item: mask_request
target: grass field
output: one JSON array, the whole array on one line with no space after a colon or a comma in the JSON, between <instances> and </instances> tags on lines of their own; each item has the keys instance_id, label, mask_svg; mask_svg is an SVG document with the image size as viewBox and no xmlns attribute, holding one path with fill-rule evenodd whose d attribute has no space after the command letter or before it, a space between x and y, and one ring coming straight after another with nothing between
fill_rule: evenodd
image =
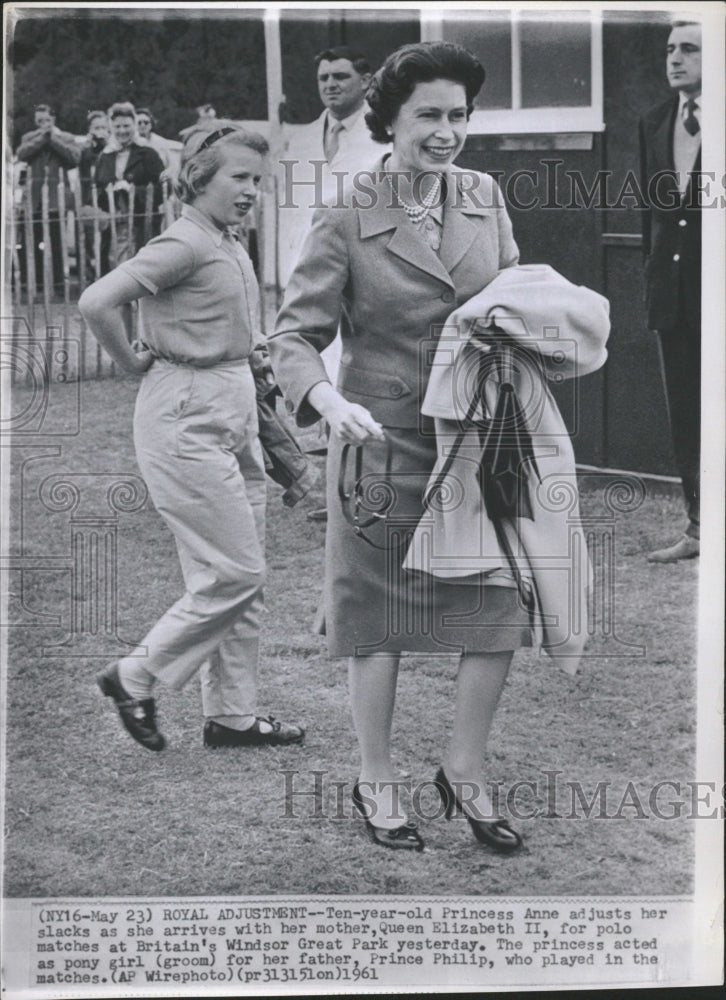
<instances>
[{"instance_id":1,"label":"grass field","mask_svg":"<svg viewBox=\"0 0 726 1000\"><path fill-rule=\"evenodd\" d=\"M490 743L486 772L526 815L515 823L525 837L525 850L509 859L477 846L463 821L443 822L430 784L419 795L427 852L409 857L372 846L365 838L348 798L357 773L357 754L347 706L345 664L327 659L322 639L310 633L322 581L323 529L305 518L305 510L321 505L321 485L293 511L283 507L277 487L271 487L268 526L269 577L262 657L262 708L308 728L305 747L207 752L202 748L200 700L196 681L181 693L158 690L158 713L170 747L162 754L149 754L131 741L92 681L96 670L122 648L113 635L94 634L53 650L69 636L71 617L85 599L70 587L71 511L47 508L49 477L64 473L82 486L81 502L71 516L89 515L84 528L114 536L118 563L117 636L135 641L182 590L173 540L149 502L109 522L105 498L109 480L136 473L130 434L135 385L129 378L53 386L43 430L35 434L30 419L38 405L30 389L18 389L14 403L19 429L14 457L10 554L19 567L11 575L7 716L5 893L12 896L332 894L513 895L684 894L692 889L692 823L685 818L657 819L648 805L649 790L660 780L685 781L695 778L695 611L697 563L651 567L644 558L648 549L678 535L683 518L678 496L650 489L643 505L614 521L614 632L595 631L579 676L570 679L530 649L516 654ZM433 778L453 716L455 660L409 657L402 662L395 727L396 762L417 784ZM601 477L583 478L583 511L593 518L608 515ZM572 805L575 782L589 800L602 781L607 800L588 820ZM317 780L320 797L285 794L314 791ZM657 800L667 814L668 792Z\"/></svg>"}]
</instances>

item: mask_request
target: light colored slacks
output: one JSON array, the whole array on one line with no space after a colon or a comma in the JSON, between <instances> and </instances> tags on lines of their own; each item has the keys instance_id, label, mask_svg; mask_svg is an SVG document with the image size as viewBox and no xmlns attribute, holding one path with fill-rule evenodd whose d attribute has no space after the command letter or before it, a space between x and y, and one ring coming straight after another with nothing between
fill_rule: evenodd
<instances>
[{"instance_id":1,"label":"light colored slacks","mask_svg":"<svg viewBox=\"0 0 726 1000\"><path fill-rule=\"evenodd\" d=\"M204 369L157 360L142 378L134 415L134 438L137 460L155 507L174 535L187 591L157 622L130 656L163 683L178 690L201 668L203 710L206 717L254 715L256 706L260 619L263 601L266 481L258 430L255 392L251 370L246 362L224 363Z\"/></svg>"}]
</instances>

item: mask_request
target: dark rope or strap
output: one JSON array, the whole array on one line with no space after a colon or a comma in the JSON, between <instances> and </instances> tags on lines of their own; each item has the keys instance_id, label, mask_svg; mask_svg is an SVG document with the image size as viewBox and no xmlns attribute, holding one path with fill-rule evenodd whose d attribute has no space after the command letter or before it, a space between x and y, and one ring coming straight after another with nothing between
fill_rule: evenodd
<instances>
[{"instance_id":1,"label":"dark rope or strap","mask_svg":"<svg viewBox=\"0 0 726 1000\"><path fill-rule=\"evenodd\" d=\"M436 495L442 488L464 440L467 430L473 427L480 427L488 437L497 430L495 419L486 417L487 408L483 387L493 368L500 376L500 401L503 393L516 394L510 380L513 361L510 350L500 343L492 352L480 360L478 394L474 393L469 408L456 437L433 484L426 492L424 499L424 509L429 510ZM513 553L504 529L503 520L511 520L511 515L494 515L488 510L487 499L491 504L491 493L482 481L482 496L486 512L492 523L501 549L505 556L515 581L521 601L531 616L535 609L535 599L532 587L523 577ZM538 473L533 453L527 455L527 448L523 449L519 429L515 427L517 450L522 451L521 458L531 462L537 475ZM480 402L483 410L483 419L480 423L473 419ZM482 471L485 476L492 473L488 462ZM527 440L531 448L531 442L527 433ZM496 405L494 417L500 406Z\"/></svg>"},{"instance_id":2,"label":"dark rope or strap","mask_svg":"<svg viewBox=\"0 0 726 1000\"><path fill-rule=\"evenodd\" d=\"M337 488L344 518L353 529L356 535L374 547L379 548L388 547L378 545L365 535L364 530L387 518L388 512L370 511L370 515L362 519L360 514L363 497L362 485L363 463L363 445L345 444L342 449ZM384 470L381 483L391 483L392 461L392 450L390 440L386 438L385 442L386 454ZM346 477L350 448L355 448L354 475L353 487L350 493L346 489Z\"/></svg>"}]
</instances>

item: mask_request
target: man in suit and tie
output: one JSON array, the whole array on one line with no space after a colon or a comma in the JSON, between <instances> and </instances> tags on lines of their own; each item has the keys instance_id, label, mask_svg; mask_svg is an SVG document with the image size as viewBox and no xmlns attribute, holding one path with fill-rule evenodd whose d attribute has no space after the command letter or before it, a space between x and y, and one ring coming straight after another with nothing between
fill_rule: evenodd
<instances>
[{"instance_id":1,"label":"man in suit and tie","mask_svg":"<svg viewBox=\"0 0 726 1000\"><path fill-rule=\"evenodd\" d=\"M315 58L318 89L325 110L315 121L295 131L289 142L283 161L279 218L279 283L285 287L298 259L316 207L326 200L335 197L356 172L368 169L379 159L386 148L372 139L365 121L368 106L365 101L365 94L371 79L370 64L361 51L348 46L338 46L321 51ZM339 335L321 355L332 384L336 384L340 362L341 344ZM323 521L328 518L325 508L307 512L310 520Z\"/></svg>"},{"instance_id":2,"label":"man in suit and tie","mask_svg":"<svg viewBox=\"0 0 726 1000\"><path fill-rule=\"evenodd\" d=\"M282 287L286 286L310 227L314 210L324 200L337 195L340 174L345 184L356 172L369 168L381 155L385 149L371 138L365 119L368 107L365 101L365 94L371 79L370 66L364 54L350 46L338 46L320 52L315 59L319 95L324 107L322 114L312 123L295 129L290 138L282 163L279 221L279 277Z\"/></svg>"},{"instance_id":3,"label":"man in suit and tie","mask_svg":"<svg viewBox=\"0 0 726 1000\"><path fill-rule=\"evenodd\" d=\"M648 554L649 562L668 563L696 557L699 553L700 519L699 490L700 453L701 282L701 220L697 174L701 165L701 26L694 22L675 22L668 38L666 66L668 81L674 93L667 101L650 110L640 122L640 143L643 187L647 200L643 229L648 326L658 334L675 458L683 486L688 517L685 533L673 544Z\"/></svg>"}]
</instances>

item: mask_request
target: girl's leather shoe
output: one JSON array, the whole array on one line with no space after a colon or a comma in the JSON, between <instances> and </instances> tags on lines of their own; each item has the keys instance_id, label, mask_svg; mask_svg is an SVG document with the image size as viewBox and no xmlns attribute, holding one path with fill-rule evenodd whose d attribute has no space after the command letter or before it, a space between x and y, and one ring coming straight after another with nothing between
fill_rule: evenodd
<instances>
[{"instance_id":1,"label":"girl's leather shoe","mask_svg":"<svg viewBox=\"0 0 726 1000\"><path fill-rule=\"evenodd\" d=\"M133 739L149 750L160 751L164 749L166 742L163 736L157 729L155 719L155 703L153 698L139 700L131 698L121 684L118 671L118 662L113 662L97 675L96 682L104 695L113 699L124 727Z\"/></svg>"},{"instance_id":2,"label":"girl's leather shoe","mask_svg":"<svg viewBox=\"0 0 726 1000\"><path fill-rule=\"evenodd\" d=\"M419 852L424 850L424 842L417 830L415 823L409 821L394 829L386 829L374 826L366 816L364 805L360 792L359 784L355 783L352 792L352 800L355 807L365 821L366 832L372 841L378 845L398 850L411 850Z\"/></svg>"},{"instance_id":3,"label":"girl's leather shoe","mask_svg":"<svg viewBox=\"0 0 726 1000\"><path fill-rule=\"evenodd\" d=\"M520 836L509 824L507 820L501 819L490 821L476 820L464 810L441 766L437 772L434 782L439 793L445 809L444 815L446 819L450 820L456 807L460 809L468 822L477 841L486 844L500 853L512 853L520 848L522 844L522 840Z\"/></svg>"},{"instance_id":4,"label":"girl's leather shoe","mask_svg":"<svg viewBox=\"0 0 726 1000\"><path fill-rule=\"evenodd\" d=\"M305 731L300 726L282 722L271 716L266 718L257 717L251 728L244 730L236 730L208 719L204 726L203 735L204 746L208 749L231 747L249 747L299 744L304 741Z\"/></svg>"}]
</instances>

